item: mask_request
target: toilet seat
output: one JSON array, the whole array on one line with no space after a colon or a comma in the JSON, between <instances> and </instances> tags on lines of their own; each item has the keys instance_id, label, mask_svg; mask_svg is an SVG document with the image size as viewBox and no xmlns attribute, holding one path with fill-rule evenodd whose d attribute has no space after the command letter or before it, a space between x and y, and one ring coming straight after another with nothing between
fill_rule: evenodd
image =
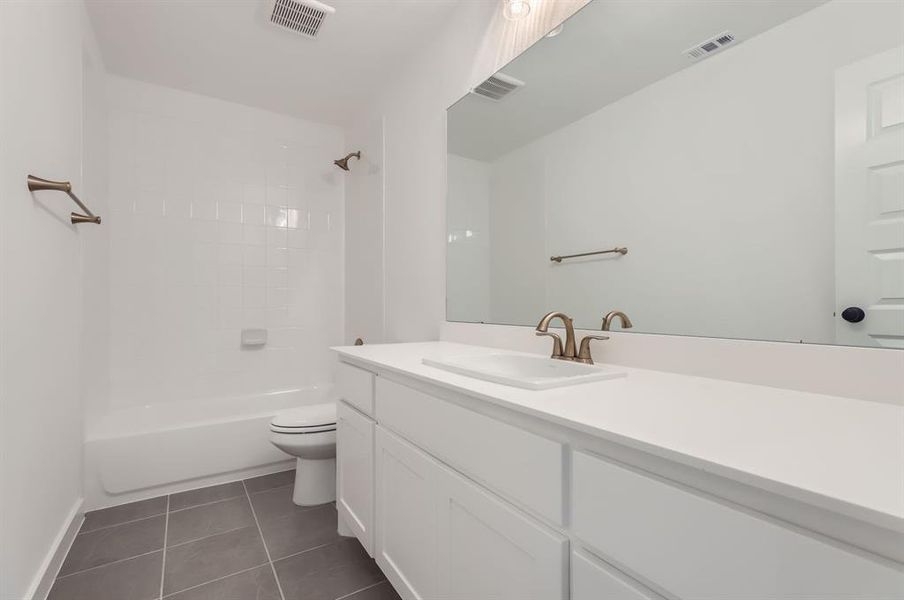
<instances>
[{"instance_id":1,"label":"toilet seat","mask_svg":"<svg viewBox=\"0 0 904 600\"><path fill-rule=\"evenodd\" d=\"M309 434L336 431L336 406L334 402L300 407L277 413L271 421L270 428L272 432L291 434Z\"/></svg>"}]
</instances>

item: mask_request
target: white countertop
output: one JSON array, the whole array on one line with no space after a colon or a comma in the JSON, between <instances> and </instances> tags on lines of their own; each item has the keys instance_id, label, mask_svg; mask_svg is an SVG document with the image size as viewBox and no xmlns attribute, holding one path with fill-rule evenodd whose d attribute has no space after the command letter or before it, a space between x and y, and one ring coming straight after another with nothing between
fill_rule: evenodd
<instances>
[{"instance_id":1,"label":"white countertop","mask_svg":"<svg viewBox=\"0 0 904 600\"><path fill-rule=\"evenodd\" d=\"M346 360L376 370L388 370L454 390L464 394L666 458L899 531L904 531L904 407L893 405L678 374L623 367L628 377L542 391L521 389L479 380L422 364L422 359L485 354L518 352L446 342L427 342L339 347L334 349Z\"/></svg>"}]
</instances>

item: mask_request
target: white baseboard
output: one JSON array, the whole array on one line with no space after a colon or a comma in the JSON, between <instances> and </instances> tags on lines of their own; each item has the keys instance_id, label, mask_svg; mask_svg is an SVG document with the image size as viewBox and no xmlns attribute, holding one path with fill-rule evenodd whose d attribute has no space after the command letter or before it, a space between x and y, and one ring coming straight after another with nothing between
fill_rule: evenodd
<instances>
[{"instance_id":1,"label":"white baseboard","mask_svg":"<svg viewBox=\"0 0 904 600\"><path fill-rule=\"evenodd\" d=\"M26 597L31 600L46 600L55 579L69 550L72 545L84 519L82 509L85 498L77 498L47 553L32 583L29 587Z\"/></svg>"}]
</instances>

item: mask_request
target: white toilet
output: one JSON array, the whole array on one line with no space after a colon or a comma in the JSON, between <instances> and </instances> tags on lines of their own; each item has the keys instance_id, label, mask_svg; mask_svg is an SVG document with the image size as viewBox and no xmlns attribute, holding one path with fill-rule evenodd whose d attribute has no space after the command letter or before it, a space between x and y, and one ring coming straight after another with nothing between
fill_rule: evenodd
<instances>
[{"instance_id":1,"label":"white toilet","mask_svg":"<svg viewBox=\"0 0 904 600\"><path fill-rule=\"evenodd\" d=\"M275 415L270 426L270 440L279 449L297 458L293 500L296 505L305 506L316 505L334 501L336 489L336 403L326 403L301 407L281 412Z\"/></svg>"}]
</instances>

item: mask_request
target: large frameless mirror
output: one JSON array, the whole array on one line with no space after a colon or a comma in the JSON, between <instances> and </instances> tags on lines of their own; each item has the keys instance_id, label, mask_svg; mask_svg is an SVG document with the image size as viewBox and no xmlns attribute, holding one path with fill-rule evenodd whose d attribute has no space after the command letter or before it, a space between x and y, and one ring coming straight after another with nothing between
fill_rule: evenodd
<instances>
[{"instance_id":1,"label":"large frameless mirror","mask_svg":"<svg viewBox=\"0 0 904 600\"><path fill-rule=\"evenodd\" d=\"M614 309L626 312L638 332L896 348L904 348L904 4L878 0L711 1L669 0L636 2L595 0L458 102L448 110L447 319L453 321L533 325L550 309L568 313L581 328L599 329L603 315Z\"/></svg>"}]
</instances>

